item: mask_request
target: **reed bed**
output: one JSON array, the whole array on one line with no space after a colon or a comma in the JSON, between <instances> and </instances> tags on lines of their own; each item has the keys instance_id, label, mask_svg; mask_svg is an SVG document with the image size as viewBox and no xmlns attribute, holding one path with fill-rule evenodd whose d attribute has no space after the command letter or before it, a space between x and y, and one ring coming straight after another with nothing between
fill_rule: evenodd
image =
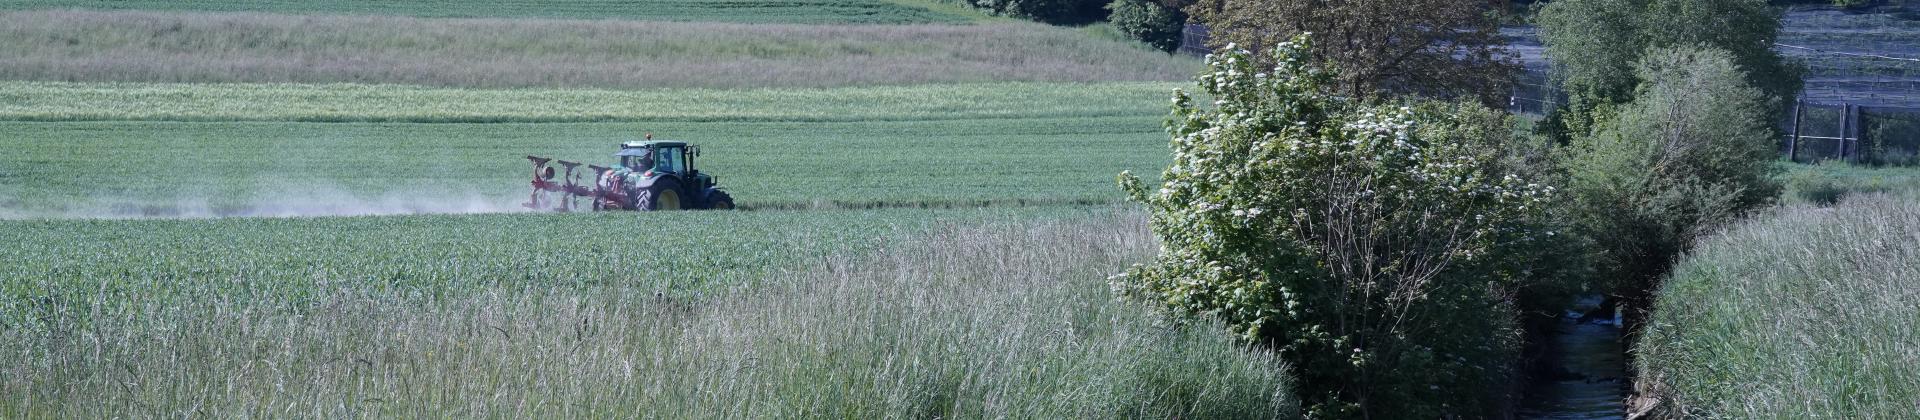
<instances>
[{"instance_id":1,"label":"reed bed","mask_svg":"<svg viewBox=\"0 0 1920 420\"><path fill-rule=\"evenodd\" d=\"M1643 395L1659 400L1658 411L1674 417L1749 418L1907 418L1920 409L1920 323L1920 285L1913 282L1920 277L1920 193L1849 195L1832 209L1793 204L1707 239L1677 266L1670 280L1665 282L1637 353L1639 381Z\"/></svg>"}]
</instances>

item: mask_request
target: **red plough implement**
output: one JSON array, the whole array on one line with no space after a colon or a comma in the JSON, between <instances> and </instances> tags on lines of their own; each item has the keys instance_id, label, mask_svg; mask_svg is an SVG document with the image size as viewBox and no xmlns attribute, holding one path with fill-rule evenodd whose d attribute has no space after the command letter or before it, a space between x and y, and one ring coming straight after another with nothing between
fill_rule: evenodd
<instances>
[{"instance_id":1,"label":"red plough implement","mask_svg":"<svg viewBox=\"0 0 1920 420\"><path fill-rule=\"evenodd\" d=\"M528 201L522 206L535 210L549 210L561 212L571 212L579 209L578 203L580 198L587 198L596 202L607 195L598 189L580 184L581 174L578 168L582 163L532 156L525 157L533 163L532 191ZM592 179L598 181L609 168L592 165L586 165L593 171ZM556 170L550 163L556 164L564 168L564 172L556 175Z\"/></svg>"}]
</instances>

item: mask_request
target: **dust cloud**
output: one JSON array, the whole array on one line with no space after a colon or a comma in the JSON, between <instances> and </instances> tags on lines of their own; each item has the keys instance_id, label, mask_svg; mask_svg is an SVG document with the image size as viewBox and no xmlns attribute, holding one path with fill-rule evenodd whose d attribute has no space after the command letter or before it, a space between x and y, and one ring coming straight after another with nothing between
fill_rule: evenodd
<instances>
[{"instance_id":1,"label":"dust cloud","mask_svg":"<svg viewBox=\"0 0 1920 420\"><path fill-rule=\"evenodd\" d=\"M76 201L52 204L50 209L17 208L20 202L11 202L9 206L0 206L0 219L182 219L248 217L277 218L400 215L517 213L531 211L519 204L526 198L500 192L485 194L475 191L445 190L389 191L374 194L354 193L338 188L310 185L295 188L269 188L241 198L194 194L173 199L139 201L128 199L109 203Z\"/></svg>"}]
</instances>

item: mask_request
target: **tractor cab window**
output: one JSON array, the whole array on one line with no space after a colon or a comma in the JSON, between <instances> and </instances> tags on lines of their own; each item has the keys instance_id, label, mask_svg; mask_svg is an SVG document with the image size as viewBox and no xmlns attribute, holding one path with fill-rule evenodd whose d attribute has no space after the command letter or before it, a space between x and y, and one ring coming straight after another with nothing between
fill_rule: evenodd
<instances>
[{"instance_id":1,"label":"tractor cab window","mask_svg":"<svg viewBox=\"0 0 1920 420\"><path fill-rule=\"evenodd\" d=\"M652 168L655 164L652 153L636 155L627 155L621 156L622 159L621 164L630 170L639 171L644 171Z\"/></svg>"},{"instance_id":2,"label":"tractor cab window","mask_svg":"<svg viewBox=\"0 0 1920 420\"><path fill-rule=\"evenodd\" d=\"M686 166L684 160L684 155L682 147L663 147L656 150L654 154L656 158L655 164L652 169L660 172L683 173Z\"/></svg>"}]
</instances>

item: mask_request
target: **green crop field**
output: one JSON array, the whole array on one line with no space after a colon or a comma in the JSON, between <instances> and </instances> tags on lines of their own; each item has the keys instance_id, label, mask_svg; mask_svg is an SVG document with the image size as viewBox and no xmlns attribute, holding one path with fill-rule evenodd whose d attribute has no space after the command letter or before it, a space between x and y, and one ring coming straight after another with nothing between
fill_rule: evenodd
<instances>
[{"instance_id":1,"label":"green crop field","mask_svg":"<svg viewBox=\"0 0 1920 420\"><path fill-rule=\"evenodd\" d=\"M83 121L0 123L0 147L14 151L0 158L0 216L258 215L510 211L525 198L531 165L522 156L537 155L590 163L610 163L617 144L650 134L701 144L704 153L695 165L717 176L745 208L913 206L1111 202L1121 197L1112 177L1124 169L1150 175L1167 162L1160 106L1172 85L1160 83L1012 84L742 91L600 91L427 89L386 86L64 84L0 83L18 101L0 107L0 119ZM637 121L614 123L316 123L283 121L566 121L603 119ZM644 107L646 103L676 103L684 106Z\"/></svg>"},{"instance_id":2,"label":"green crop field","mask_svg":"<svg viewBox=\"0 0 1920 420\"><path fill-rule=\"evenodd\" d=\"M0 211L20 216L257 215L363 213L514 211L526 197L532 164L522 157L529 154L608 165L619 141L637 140L646 133L694 142L704 149L695 166L716 176L744 208L831 206L939 206L1026 201L1036 203L1105 202L1122 198L1113 177L1123 169L1151 175L1167 161L1156 117L1117 117L836 123L369 124L104 122L0 124L0 146L13 152L0 157Z\"/></svg>"},{"instance_id":3,"label":"green crop field","mask_svg":"<svg viewBox=\"0 0 1920 420\"><path fill-rule=\"evenodd\" d=\"M85 9L223 12L259 12L305 14L350 14L449 17L541 18L804 23L905 23L962 22L978 19L978 14L930 1L896 0L657 0L632 1L612 0L414 0L393 1L373 0L207 0L185 1L146 0L20 0L0 3L0 9L21 10L79 8Z\"/></svg>"}]
</instances>

